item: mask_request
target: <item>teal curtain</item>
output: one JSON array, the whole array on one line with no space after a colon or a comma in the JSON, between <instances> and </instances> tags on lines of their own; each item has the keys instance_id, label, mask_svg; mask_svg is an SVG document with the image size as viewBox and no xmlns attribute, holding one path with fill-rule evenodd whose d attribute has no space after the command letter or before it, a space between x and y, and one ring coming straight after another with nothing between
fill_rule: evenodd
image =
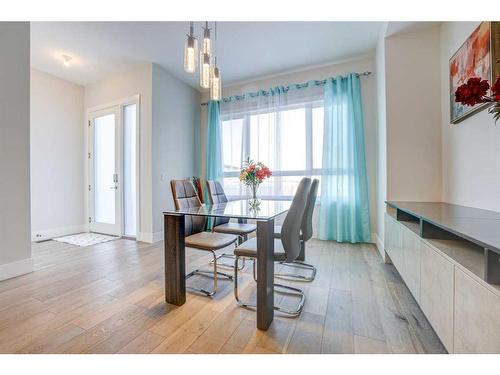
<instances>
[{"instance_id":1,"label":"teal curtain","mask_svg":"<svg viewBox=\"0 0 500 375\"><path fill-rule=\"evenodd\" d=\"M212 100L208 102L207 114L206 155L205 176L204 193L205 203L210 204L206 181L211 180L215 180L222 181L223 176L222 165L223 167L222 152L222 140L220 114L220 102ZM207 221L207 227L209 230L212 226L212 221L210 217Z\"/></svg>"},{"instance_id":2,"label":"teal curtain","mask_svg":"<svg viewBox=\"0 0 500 375\"><path fill-rule=\"evenodd\" d=\"M358 74L351 74L345 77L330 78L324 86L324 130L320 206L318 235L319 239L353 243L364 242L370 242L371 237L365 152L364 131L360 81Z\"/></svg>"}]
</instances>

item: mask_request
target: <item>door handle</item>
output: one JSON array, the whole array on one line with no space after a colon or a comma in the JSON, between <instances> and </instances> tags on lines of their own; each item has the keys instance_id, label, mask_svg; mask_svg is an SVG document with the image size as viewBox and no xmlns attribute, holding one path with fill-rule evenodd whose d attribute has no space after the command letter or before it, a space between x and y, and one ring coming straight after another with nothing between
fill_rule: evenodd
<instances>
[{"instance_id":1,"label":"door handle","mask_svg":"<svg viewBox=\"0 0 500 375\"><path fill-rule=\"evenodd\" d=\"M109 188L111 189L115 189L115 190L119 188L116 186L112 187Z\"/></svg>"}]
</instances>

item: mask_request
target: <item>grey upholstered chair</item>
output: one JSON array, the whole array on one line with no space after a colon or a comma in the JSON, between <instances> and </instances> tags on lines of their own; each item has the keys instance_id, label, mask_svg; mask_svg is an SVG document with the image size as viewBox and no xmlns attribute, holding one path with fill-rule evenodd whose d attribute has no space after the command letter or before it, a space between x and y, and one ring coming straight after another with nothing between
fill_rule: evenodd
<instances>
[{"instance_id":1,"label":"grey upholstered chair","mask_svg":"<svg viewBox=\"0 0 500 375\"><path fill-rule=\"evenodd\" d=\"M233 279L231 275L223 273L217 271L217 259L215 251L237 243L238 237L230 234L209 232L204 231L206 217L185 215L185 246L211 252L214 260L213 265L213 271L195 270L186 275L186 279L197 274L212 276L214 281L213 290L210 291L189 287L189 289L205 294L207 296L212 296L217 292L218 276L223 276L229 279ZM201 202L191 181L187 180L172 180L171 185L172 193L176 209L201 206Z\"/></svg>"},{"instance_id":2,"label":"grey upholstered chair","mask_svg":"<svg viewBox=\"0 0 500 375\"><path fill-rule=\"evenodd\" d=\"M256 224L240 223L232 223L229 218L223 218L217 217L215 221L213 229L214 232L223 233L227 233L237 235L243 240L242 242L246 240L248 235L256 230ZM228 201L223 188L219 181L212 181L208 180L207 183L208 191L211 202L215 205L216 204L227 203Z\"/></svg>"},{"instance_id":3,"label":"grey upholstered chair","mask_svg":"<svg viewBox=\"0 0 500 375\"><path fill-rule=\"evenodd\" d=\"M303 178L300 182L287 215L281 228L281 238L274 240L274 260L278 262L285 261L291 262L298 258L301 248L301 226L305 210L311 183L311 178ZM255 308L255 305L251 305L240 301L238 294L238 267L236 267L240 258L249 258L254 260L254 279L255 277L255 262L257 255L257 239L253 238L239 245L234 252L235 256L234 279L234 293L236 300L240 306L248 308ZM276 292L281 293L280 289L285 291L283 293L296 295L299 299L297 310L290 310L275 305L274 309L291 316L299 316L305 303L305 295L300 289L276 283L273 286L277 287Z\"/></svg>"},{"instance_id":4,"label":"grey upholstered chair","mask_svg":"<svg viewBox=\"0 0 500 375\"><path fill-rule=\"evenodd\" d=\"M304 216L301 225L301 251L299 257L291 262L287 260L279 263L285 266L292 267L301 269L310 270L311 274L308 276L292 273L276 273L275 277L296 281L304 281L309 282L314 280L317 271L314 265L308 264L299 258L305 258L305 243L312 238L313 233L312 220L319 184L319 180L315 178L312 182L307 201ZM281 226L275 226L274 238L281 238Z\"/></svg>"},{"instance_id":5,"label":"grey upholstered chair","mask_svg":"<svg viewBox=\"0 0 500 375\"><path fill-rule=\"evenodd\" d=\"M247 240L249 234L256 230L256 224L240 223L232 223L229 218L218 217L214 219L213 232L234 234L238 236L238 244L239 244ZM221 183L217 181L207 180L207 186L210 200L213 205L227 203L228 201ZM217 256L217 259L224 258L234 259L234 254L223 253ZM220 266L232 268L233 264L227 264L221 263ZM244 267L244 259L243 261L242 268ZM212 264L213 260L209 263Z\"/></svg>"}]
</instances>

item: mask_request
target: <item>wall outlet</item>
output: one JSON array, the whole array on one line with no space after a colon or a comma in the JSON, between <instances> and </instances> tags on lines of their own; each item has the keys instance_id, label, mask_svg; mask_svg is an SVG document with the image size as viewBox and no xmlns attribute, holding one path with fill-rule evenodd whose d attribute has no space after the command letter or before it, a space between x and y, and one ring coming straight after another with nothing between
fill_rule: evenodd
<instances>
[{"instance_id":1,"label":"wall outlet","mask_svg":"<svg viewBox=\"0 0 500 375\"><path fill-rule=\"evenodd\" d=\"M162 182L165 181L165 174L162 173L160 177L160 178Z\"/></svg>"}]
</instances>

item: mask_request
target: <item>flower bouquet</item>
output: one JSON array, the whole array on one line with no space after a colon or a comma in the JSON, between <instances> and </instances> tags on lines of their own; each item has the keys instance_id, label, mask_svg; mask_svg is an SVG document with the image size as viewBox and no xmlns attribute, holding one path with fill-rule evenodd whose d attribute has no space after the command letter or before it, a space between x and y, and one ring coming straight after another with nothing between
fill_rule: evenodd
<instances>
[{"instance_id":1,"label":"flower bouquet","mask_svg":"<svg viewBox=\"0 0 500 375\"><path fill-rule=\"evenodd\" d=\"M270 177L272 173L269 168L260 162L255 162L252 160L248 159L243 162L239 178L242 183L250 187L252 191L252 199L249 204L254 208L258 207L259 203L260 203L257 198L257 190L259 186L265 179Z\"/></svg>"},{"instance_id":2,"label":"flower bouquet","mask_svg":"<svg viewBox=\"0 0 500 375\"><path fill-rule=\"evenodd\" d=\"M487 95L490 85L487 80L482 80L479 78L473 77L475 78L469 78L466 83L458 87L455 93L455 101L469 106L473 106L480 103L491 103L488 112L492 114L496 124L500 117L500 77L497 78L495 83L491 87L491 94Z\"/></svg>"}]
</instances>

